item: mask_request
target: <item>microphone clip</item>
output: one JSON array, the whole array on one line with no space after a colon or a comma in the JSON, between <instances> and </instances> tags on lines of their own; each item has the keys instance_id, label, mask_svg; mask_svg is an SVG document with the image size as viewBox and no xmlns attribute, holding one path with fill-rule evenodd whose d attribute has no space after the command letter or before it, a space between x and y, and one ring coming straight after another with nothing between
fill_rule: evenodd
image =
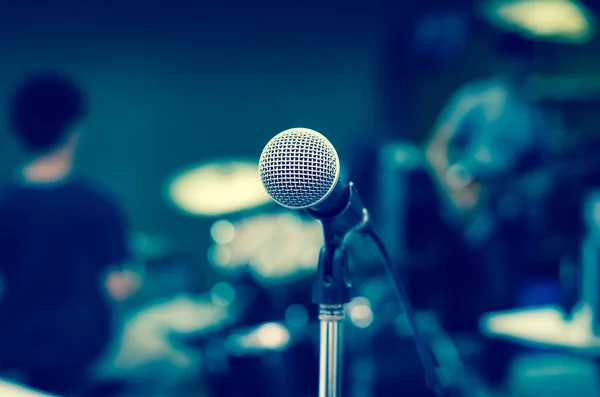
<instances>
[{"instance_id":1,"label":"microphone clip","mask_svg":"<svg viewBox=\"0 0 600 397\"><path fill-rule=\"evenodd\" d=\"M330 256L326 246L323 246L320 252L317 273L315 281L313 285L312 298L313 302L319 305L334 306L346 304L352 300L351 291L352 287L349 276L348 261L348 256L346 250L340 247L334 250L333 255Z\"/></svg>"},{"instance_id":2,"label":"microphone clip","mask_svg":"<svg viewBox=\"0 0 600 397\"><path fill-rule=\"evenodd\" d=\"M343 210L334 216L323 218L309 209L308 212L321 221L324 235L324 244L320 252L317 271L317 276L313 288L313 302L320 305L342 305L351 301L351 285L348 264L348 254L345 247L348 239L351 234L360 230L367 226L369 219L368 213L363 204L353 183L351 181L348 186L349 193L347 203Z\"/></svg>"}]
</instances>

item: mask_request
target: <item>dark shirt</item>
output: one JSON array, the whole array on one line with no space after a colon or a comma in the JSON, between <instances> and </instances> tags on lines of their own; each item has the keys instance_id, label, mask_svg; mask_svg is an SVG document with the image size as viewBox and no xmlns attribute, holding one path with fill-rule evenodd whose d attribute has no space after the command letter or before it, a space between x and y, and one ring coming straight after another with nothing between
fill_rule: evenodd
<instances>
[{"instance_id":1,"label":"dark shirt","mask_svg":"<svg viewBox=\"0 0 600 397\"><path fill-rule=\"evenodd\" d=\"M96 358L109 338L111 326L108 302L103 290L103 280L110 267L121 263L128 258L124 223L118 208L108 195L80 179L74 178L55 184L37 184L13 183L0 190L0 274L4 281L4 290L0 295L0 365L24 367L31 365L44 366L61 359L68 360L84 365Z\"/></svg>"}]
</instances>

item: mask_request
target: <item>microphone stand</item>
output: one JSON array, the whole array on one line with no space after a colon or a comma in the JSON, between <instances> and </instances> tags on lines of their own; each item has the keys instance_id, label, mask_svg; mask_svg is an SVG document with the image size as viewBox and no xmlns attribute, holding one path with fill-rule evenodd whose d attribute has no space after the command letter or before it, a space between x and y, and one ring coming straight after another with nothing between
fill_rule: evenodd
<instances>
[{"instance_id":1,"label":"microphone stand","mask_svg":"<svg viewBox=\"0 0 600 397\"><path fill-rule=\"evenodd\" d=\"M344 305L351 301L351 284L349 276L347 251L344 246L348 236L354 231L358 230L365 226L368 220L368 216L353 185L349 185L348 205L336 216L325 218L314 210L306 210L310 215L320 220L322 224L325 244L321 249L318 262L317 275L313 288L312 301L319 305L320 335L320 342L319 397L341 397L342 393L343 324L345 316Z\"/></svg>"},{"instance_id":2,"label":"microphone stand","mask_svg":"<svg viewBox=\"0 0 600 397\"><path fill-rule=\"evenodd\" d=\"M408 297L397 274L385 245L372 228L368 227L369 215L361 201L354 184L349 182L349 196L345 208L333 217L326 217L312 209L306 210L311 216L320 220L323 228L325 244L321 249L318 262L317 277L313 286L313 302L319 305L320 335L320 358L319 397L341 397L342 384L343 322L345 315L343 305L351 301L351 284L349 279L348 256L345 247L349 237L356 232L362 232L371 237L384 261L384 266L392 282L392 287L409 323L416 349L422 363L428 385L438 397L463 396L462 390L453 389L447 385L440 372L439 365L425 338L420 331Z\"/></svg>"}]
</instances>

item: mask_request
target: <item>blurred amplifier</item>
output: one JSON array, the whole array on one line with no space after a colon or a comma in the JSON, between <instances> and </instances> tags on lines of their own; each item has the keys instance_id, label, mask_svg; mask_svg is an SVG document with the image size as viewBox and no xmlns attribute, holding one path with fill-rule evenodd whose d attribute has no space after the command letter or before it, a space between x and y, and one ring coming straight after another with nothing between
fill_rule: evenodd
<instances>
[{"instance_id":1,"label":"blurred amplifier","mask_svg":"<svg viewBox=\"0 0 600 397\"><path fill-rule=\"evenodd\" d=\"M417 146L406 143L395 142L386 144L381 147L379 159L379 168L378 201L376 220L383 239L390 252L391 257L396 261L404 255L407 250L407 237L408 216L411 198L411 174L417 169L422 168L422 152Z\"/></svg>"},{"instance_id":2,"label":"blurred amplifier","mask_svg":"<svg viewBox=\"0 0 600 397\"><path fill-rule=\"evenodd\" d=\"M394 262L401 264L412 263L415 256L428 251L446 224L442 218L440 197L429 171L421 148L413 144L400 142L391 142L381 146L379 154L378 169L376 173L377 181L377 203L373 208L373 218L377 228L390 252Z\"/></svg>"},{"instance_id":3,"label":"blurred amplifier","mask_svg":"<svg viewBox=\"0 0 600 397\"><path fill-rule=\"evenodd\" d=\"M590 309L593 330L597 336L600 332L600 231L600 189L594 189L587 193L584 204L584 218L587 229L587 235L582 243L581 264L581 300L584 305Z\"/></svg>"}]
</instances>

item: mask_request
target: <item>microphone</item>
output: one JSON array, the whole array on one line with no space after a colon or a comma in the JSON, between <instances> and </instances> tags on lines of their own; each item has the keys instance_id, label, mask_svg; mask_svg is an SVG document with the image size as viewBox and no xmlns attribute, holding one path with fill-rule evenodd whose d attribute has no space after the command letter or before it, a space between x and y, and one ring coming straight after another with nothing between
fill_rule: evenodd
<instances>
[{"instance_id":1,"label":"microphone","mask_svg":"<svg viewBox=\"0 0 600 397\"><path fill-rule=\"evenodd\" d=\"M279 133L267 143L261 154L259 162L259 175L266 190L275 202L286 208L305 211L311 216L322 221L325 233L326 245L338 245L343 237L356 227L365 225L368 221L368 212L362 203L352 182L346 183L341 177L341 167L339 157L335 149L328 139L318 132L307 128L292 128Z\"/></svg>"}]
</instances>

